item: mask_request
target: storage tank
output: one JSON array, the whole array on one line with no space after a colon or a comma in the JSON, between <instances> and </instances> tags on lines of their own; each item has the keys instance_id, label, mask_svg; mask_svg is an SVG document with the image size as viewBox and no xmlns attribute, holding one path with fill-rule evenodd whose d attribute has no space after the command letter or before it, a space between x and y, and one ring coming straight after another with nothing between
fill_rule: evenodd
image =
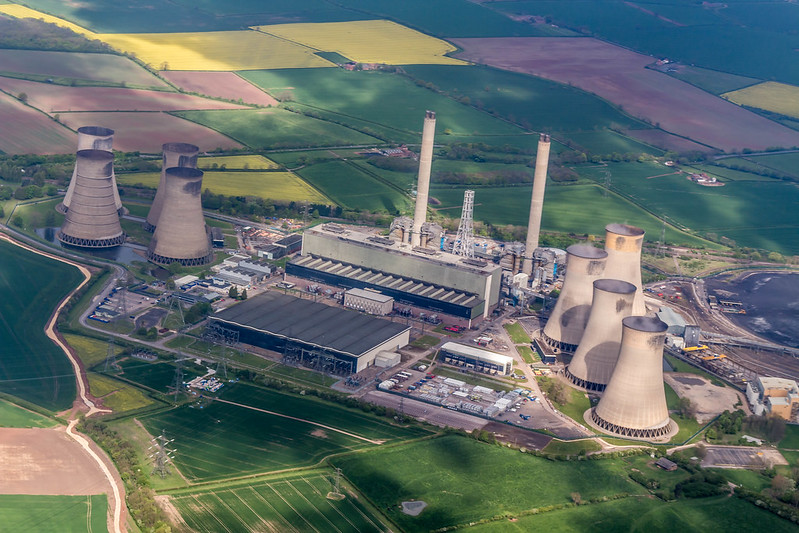
<instances>
[{"instance_id":1,"label":"storage tank","mask_svg":"<svg viewBox=\"0 0 799 533\"><path fill-rule=\"evenodd\" d=\"M631 315L636 286L624 281L611 279L600 279L593 282L593 296L592 305L585 331L572 359L566 370L567 377L576 385L590 391L603 391L609 381L618 358L621 344L623 319Z\"/></svg>"},{"instance_id":2,"label":"storage tank","mask_svg":"<svg viewBox=\"0 0 799 533\"><path fill-rule=\"evenodd\" d=\"M64 222L58 234L59 241L69 245L88 248L106 248L121 245L125 240L125 234L122 230L115 201L115 187L113 177L113 154L109 151L88 149L77 151L73 194L70 205L66 212Z\"/></svg>"},{"instance_id":3,"label":"storage tank","mask_svg":"<svg viewBox=\"0 0 799 533\"><path fill-rule=\"evenodd\" d=\"M620 354L611 378L598 404L591 412L591 421L605 431L626 437L644 439L658 439L667 437L676 430L676 425L669 417L663 379L663 352L667 325L655 317L631 316L624 319Z\"/></svg>"},{"instance_id":4,"label":"storage tank","mask_svg":"<svg viewBox=\"0 0 799 533\"><path fill-rule=\"evenodd\" d=\"M553 348L572 353L577 347L587 324L593 297L593 282L603 277L608 254L604 251L588 245L572 245L567 250L566 272L562 289L554 308L543 330L543 340Z\"/></svg>"},{"instance_id":5,"label":"storage tank","mask_svg":"<svg viewBox=\"0 0 799 533\"><path fill-rule=\"evenodd\" d=\"M158 188L144 224L144 229L148 231L154 231L163 208L164 200L164 186L166 175L166 169L176 167L196 168L199 150L196 145L185 143L166 143L162 145L163 156L162 159L162 169Z\"/></svg>"},{"instance_id":6,"label":"storage tank","mask_svg":"<svg viewBox=\"0 0 799 533\"><path fill-rule=\"evenodd\" d=\"M159 265L166 265L177 262L185 266L197 266L210 263L213 259L210 237L207 232L201 206L201 197L203 172L195 168L183 167L172 167L165 170L163 209L148 249L148 260Z\"/></svg>"},{"instance_id":7,"label":"storage tank","mask_svg":"<svg viewBox=\"0 0 799 533\"><path fill-rule=\"evenodd\" d=\"M643 297L642 287L641 260L642 246L645 233L643 229L634 226L623 224L608 224L606 228L605 250L608 256L604 277L608 278L624 280L636 286L636 291L632 314L642 316L646 314L646 309Z\"/></svg>"}]
</instances>

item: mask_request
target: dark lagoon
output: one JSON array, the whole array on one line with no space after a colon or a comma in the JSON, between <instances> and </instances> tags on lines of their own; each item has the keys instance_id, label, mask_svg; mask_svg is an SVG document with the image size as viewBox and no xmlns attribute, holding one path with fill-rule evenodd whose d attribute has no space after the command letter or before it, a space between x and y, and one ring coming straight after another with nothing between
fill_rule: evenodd
<instances>
[{"instance_id":1,"label":"dark lagoon","mask_svg":"<svg viewBox=\"0 0 799 533\"><path fill-rule=\"evenodd\" d=\"M705 280L708 293L722 299L729 299L741 301L746 311L746 315L729 314L728 317L737 324L766 339L792 347L799 347L799 273L772 273L758 272L749 274L726 274Z\"/></svg>"}]
</instances>

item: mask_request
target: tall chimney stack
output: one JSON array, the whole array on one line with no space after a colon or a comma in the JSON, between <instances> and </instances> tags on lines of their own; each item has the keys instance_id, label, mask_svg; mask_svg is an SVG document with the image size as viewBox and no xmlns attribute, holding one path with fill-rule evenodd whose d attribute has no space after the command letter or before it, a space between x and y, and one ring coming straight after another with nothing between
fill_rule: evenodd
<instances>
[{"instance_id":1,"label":"tall chimney stack","mask_svg":"<svg viewBox=\"0 0 799 533\"><path fill-rule=\"evenodd\" d=\"M546 134L541 134L539 138L536 160L530 210L529 215L527 235L523 265L523 272L530 277L532 276L533 256L535 250L539 244L540 229L545 189L551 142L550 135Z\"/></svg>"},{"instance_id":2,"label":"tall chimney stack","mask_svg":"<svg viewBox=\"0 0 799 533\"><path fill-rule=\"evenodd\" d=\"M436 116L435 112L427 110L425 114L419 165L416 202L411 235L411 246L418 247L421 243L420 239L422 226L426 221L426 216L428 200L435 130Z\"/></svg>"}]
</instances>

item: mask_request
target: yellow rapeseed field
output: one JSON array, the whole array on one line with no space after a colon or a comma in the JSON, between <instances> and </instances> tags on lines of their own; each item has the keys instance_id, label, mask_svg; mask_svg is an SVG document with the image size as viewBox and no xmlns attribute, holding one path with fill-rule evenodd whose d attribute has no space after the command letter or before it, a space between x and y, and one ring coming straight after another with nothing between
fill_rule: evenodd
<instances>
[{"instance_id":1,"label":"yellow rapeseed field","mask_svg":"<svg viewBox=\"0 0 799 533\"><path fill-rule=\"evenodd\" d=\"M4 4L0 6L0 12L15 18L24 18L41 19L48 23L52 23L62 27L68 28L79 34L83 35L90 39L98 39L97 34L73 23L60 18L37 11L21 5L13 4Z\"/></svg>"},{"instance_id":2,"label":"yellow rapeseed field","mask_svg":"<svg viewBox=\"0 0 799 533\"><path fill-rule=\"evenodd\" d=\"M252 196L281 201L306 201L319 204L330 204L334 203L293 173L289 172L245 172L215 171L211 170L204 173L202 186L203 190L208 189L215 194L222 194L226 196ZM157 188L160 180L160 173L149 172L145 173L125 174L117 175L117 182L122 185L133 185L140 184L147 187Z\"/></svg>"},{"instance_id":3,"label":"yellow rapeseed field","mask_svg":"<svg viewBox=\"0 0 799 533\"><path fill-rule=\"evenodd\" d=\"M799 87L775 82L766 82L723 94L723 97L737 104L761 109L799 118Z\"/></svg>"},{"instance_id":4,"label":"yellow rapeseed field","mask_svg":"<svg viewBox=\"0 0 799 533\"><path fill-rule=\"evenodd\" d=\"M218 156L200 157L198 161L198 168L205 170L212 169L215 163L217 169L223 165L226 169L267 170L279 168L279 165L265 157L258 155L235 155L231 156Z\"/></svg>"},{"instance_id":5,"label":"yellow rapeseed field","mask_svg":"<svg viewBox=\"0 0 799 533\"><path fill-rule=\"evenodd\" d=\"M429 64L462 65L467 63L459 60L447 57L443 54L454 51L455 47L444 41L424 34L388 20L370 20L364 21L325 23L306 23L260 26L255 29L325 52L336 52L358 63L379 63L396 65L407 64Z\"/></svg>"}]
</instances>

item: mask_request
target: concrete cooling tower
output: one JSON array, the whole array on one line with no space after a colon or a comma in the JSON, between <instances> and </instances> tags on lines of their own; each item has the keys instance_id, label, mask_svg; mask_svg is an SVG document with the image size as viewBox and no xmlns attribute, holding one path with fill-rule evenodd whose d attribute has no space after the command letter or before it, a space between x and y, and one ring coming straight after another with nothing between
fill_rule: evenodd
<instances>
[{"instance_id":1,"label":"concrete cooling tower","mask_svg":"<svg viewBox=\"0 0 799 533\"><path fill-rule=\"evenodd\" d=\"M530 277L532 273L534 253L539 244L540 229L542 213L551 142L550 136L546 134L540 134L537 152L530 210L529 214L525 253L522 271Z\"/></svg>"},{"instance_id":2,"label":"concrete cooling tower","mask_svg":"<svg viewBox=\"0 0 799 533\"><path fill-rule=\"evenodd\" d=\"M642 291L641 260L642 246L645 233L643 229L634 226L623 224L608 224L606 228L606 235L605 250L608 254L607 264L604 277L623 280L631 283L637 287L632 315L646 315L646 309Z\"/></svg>"},{"instance_id":3,"label":"concrete cooling tower","mask_svg":"<svg viewBox=\"0 0 799 533\"><path fill-rule=\"evenodd\" d=\"M572 359L566 370L567 377L576 385L590 391L603 391L609 382L619 356L622 334L622 321L631 314L636 287L628 282L612 279L601 279L593 282L593 301L585 331Z\"/></svg>"},{"instance_id":4,"label":"concrete cooling tower","mask_svg":"<svg viewBox=\"0 0 799 533\"><path fill-rule=\"evenodd\" d=\"M213 257L210 240L206 230L201 203L201 192L203 172L197 169L184 167L172 167L165 171L163 208L148 249L148 260L159 265L167 265L173 262L178 262L185 266L197 266L206 264L212 261Z\"/></svg>"},{"instance_id":5,"label":"concrete cooling tower","mask_svg":"<svg viewBox=\"0 0 799 533\"><path fill-rule=\"evenodd\" d=\"M411 244L414 248L420 246L422 226L426 221L433 151L436 119L435 112L427 110L425 116L423 126L423 132L419 163L416 203L411 234Z\"/></svg>"},{"instance_id":6,"label":"concrete cooling tower","mask_svg":"<svg viewBox=\"0 0 799 533\"><path fill-rule=\"evenodd\" d=\"M591 421L601 429L621 436L644 439L657 439L667 437L676 430L676 425L669 417L664 387L662 364L665 335L667 325L655 317L630 316L624 319L620 354L613 374L598 404L591 412Z\"/></svg>"},{"instance_id":7,"label":"concrete cooling tower","mask_svg":"<svg viewBox=\"0 0 799 533\"><path fill-rule=\"evenodd\" d=\"M89 248L106 248L121 245L125 240L125 235L120 224L118 211L114 199L115 186L113 180L113 153L102 150L82 150L77 153L72 201L66 213L64 222L58 234L59 241L70 245Z\"/></svg>"},{"instance_id":8,"label":"concrete cooling tower","mask_svg":"<svg viewBox=\"0 0 799 533\"><path fill-rule=\"evenodd\" d=\"M159 185L154 199L144 225L144 229L148 231L154 231L163 208L164 202L166 171L169 168L177 167L196 168L199 149L197 146L185 143L166 143L162 145L163 154L162 167Z\"/></svg>"},{"instance_id":9,"label":"concrete cooling tower","mask_svg":"<svg viewBox=\"0 0 799 533\"><path fill-rule=\"evenodd\" d=\"M567 250L566 274L561 292L556 304L543 330L544 341L551 347L562 351L573 352L579 344L588 321L593 297L593 282L602 277L605 270L605 263L608 256L607 252L587 245L572 245Z\"/></svg>"},{"instance_id":10,"label":"concrete cooling tower","mask_svg":"<svg viewBox=\"0 0 799 533\"><path fill-rule=\"evenodd\" d=\"M112 151L114 130L108 128L97 126L85 126L78 129L78 151L85 150L101 150L111 153ZM68 209L71 203L74 192L76 171L75 169L66 194L62 203L59 204L56 209L61 213L65 213ZM112 172L112 176L115 204L118 210L122 210L122 205L121 200L119 196L114 174Z\"/></svg>"}]
</instances>

